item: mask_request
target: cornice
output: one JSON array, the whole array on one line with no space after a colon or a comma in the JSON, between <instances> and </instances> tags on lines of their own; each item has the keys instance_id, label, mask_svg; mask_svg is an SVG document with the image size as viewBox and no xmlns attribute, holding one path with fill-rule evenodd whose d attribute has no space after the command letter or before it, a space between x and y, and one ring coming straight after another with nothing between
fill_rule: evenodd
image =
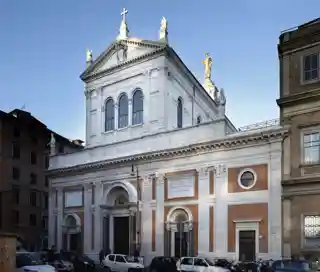
<instances>
[{"instance_id":1,"label":"cornice","mask_svg":"<svg viewBox=\"0 0 320 272\"><path fill-rule=\"evenodd\" d=\"M315 99L319 99L320 97L320 89L314 89L309 91L301 93L290 95L289 96L280 98L276 101L279 107L291 106L296 105L303 103L305 103L309 101L313 101Z\"/></svg>"},{"instance_id":2,"label":"cornice","mask_svg":"<svg viewBox=\"0 0 320 272\"><path fill-rule=\"evenodd\" d=\"M111 166L116 166L139 161L149 161L162 160L168 158L173 159L193 155L198 155L220 150L229 150L258 145L262 143L270 143L280 141L287 134L288 130L282 127L274 130L262 131L257 131L256 133L249 135L245 134L235 135L230 135L226 138L203 143L195 144L173 149L169 149L153 152L148 152L140 154L102 161L90 163L63 168L48 170L47 173L50 176L59 176L59 174L71 173L89 171L100 169L104 169Z\"/></svg>"}]
</instances>

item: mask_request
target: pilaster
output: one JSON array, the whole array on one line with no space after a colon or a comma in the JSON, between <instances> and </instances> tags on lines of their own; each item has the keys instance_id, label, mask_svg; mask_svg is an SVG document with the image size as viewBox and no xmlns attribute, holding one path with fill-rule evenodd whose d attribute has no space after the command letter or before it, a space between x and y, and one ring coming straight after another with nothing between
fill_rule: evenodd
<instances>
[{"instance_id":1,"label":"pilaster","mask_svg":"<svg viewBox=\"0 0 320 272\"><path fill-rule=\"evenodd\" d=\"M142 200L143 205L141 222L142 230L140 234L140 238L142 242L141 245L141 255L149 255L152 250L150 241L152 240L152 209L150 205L145 205L145 203L150 203L151 200L152 202L152 183L153 175L147 175L143 177L142 185L143 189ZM143 241L148 241L146 242Z\"/></svg>"},{"instance_id":2,"label":"pilaster","mask_svg":"<svg viewBox=\"0 0 320 272\"><path fill-rule=\"evenodd\" d=\"M90 132L91 127L90 104L90 93L87 89L85 92L86 102L86 145L88 145L90 144L90 140L91 130Z\"/></svg>"},{"instance_id":3,"label":"pilaster","mask_svg":"<svg viewBox=\"0 0 320 272\"><path fill-rule=\"evenodd\" d=\"M156 223L157 221L156 230L156 251L157 255L163 255L164 251L163 239L164 235L164 174L160 173L156 173L155 177L156 179Z\"/></svg>"},{"instance_id":4,"label":"pilaster","mask_svg":"<svg viewBox=\"0 0 320 272\"><path fill-rule=\"evenodd\" d=\"M226 165L222 164L216 164L209 168L209 170L213 170L214 174L214 190L216 198L216 202L214 204L214 250L217 256L224 256L226 252L228 252L227 244L228 242L228 233L227 229L228 223L228 203L225 197L228 193L228 189L227 182L228 182L227 171Z\"/></svg>"},{"instance_id":5,"label":"pilaster","mask_svg":"<svg viewBox=\"0 0 320 272\"><path fill-rule=\"evenodd\" d=\"M114 126L115 130L118 129L118 118L119 114L118 109L118 103L115 103L114 106L114 110L115 122Z\"/></svg>"},{"instance_id":6,"label":"pilaster","mask_svg":"<svg viewBox=\"0 0 320 272\"><path fill-rule=\"evenodd\" d=\"M96 182L94 187L95 193L95 201L93 205L94 209L95 219L95 252L99 252L103 246L103 240L101 239L103 236L103 231L102 227L103 221L102 216L103 218L102 212L100 206L100 202L103 197L103 184L100 182Z\"/></svg>"},{"instance_id":7,"label":"pilaster","mask_svg":"<svg viewBox=\"0 0 320 272\"><path fill-rule=\"evenodd\" d=\"M61 188L57 188L57 248L58 252L61 248L62 250L63 243L62 245L63 233L62 227L64 222L63 221L64 212L63 201L63 189Z\"/></svg>"},{"instance_id":8,"label":"pilaster","mask_svg":"<svg viewBox=\"0 0 320 272\"><path fill-rule=\"evenodd\" d=\"M210 205L208 201L209 195L209 179L208 168L205 167L197 169L198 175L198 191L199 195L198 214L199 221L198 224L198 237L201 239L198 239L198 253L200 254L208 252L209 246L209 207Z\"/></svg>"},{"instance_id":9,"label":"pilaster","mask_svg":"<svg viewBox=\"0 0 320 272\"><path fill-rule=\"evenodd\" d=\"M56 224L57 210L55 198L56 198L56 191L54 188L50 188L49 195L49 205L48 210L49 220L48 231L49 241L49 246L57 245L56 244L55 238L56 234L56 228L57 228Z\"/></svg>"},{"instance_id":10,"label":"pilaster","mask_svg":"<svg viewBox=\"0 0 320 272\"><path fill-rule=\"evenodd\" d=\"M128 100L128 126L131 126L132 124L132 100L130 97Z\"/></svg>"},{"instance_id":11,"label":"pilaster","mask_svg":"<svg viewBox=\"0 0 320 272\"><path fill-rule=\"evenodd\" d=\"M84 233L83 237L85 238L83 239L84 243L83 247L85 252L90 252L91 250L91 226L92 228L91 219L91 214L92 194L92 185L90 184L85 184L84 187Z\"/></svg>"}]
</instances>

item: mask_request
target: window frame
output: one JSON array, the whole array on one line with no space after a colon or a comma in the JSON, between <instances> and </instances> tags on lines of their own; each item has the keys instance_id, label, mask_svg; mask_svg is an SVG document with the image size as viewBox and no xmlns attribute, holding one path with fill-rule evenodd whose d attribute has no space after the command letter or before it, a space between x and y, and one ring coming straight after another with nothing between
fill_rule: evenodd
<instances>
[{"instance_id":1,"label":"window frame","mask_svg":"<svg viewBox=\"0 0 320 272\"><path fill-rule=\"evenodd\" d=\"M21 145L17 142L12 142L12 158L15 159L20 159L21 157Z\"/></svg>"},{"instance_id":2,"label":"window frame","mask_svg":"<svg viewBox=\"0 0 320 272\"><path fill-rule=\"evenodd\" d=\"M117 115L118 120L117 129L119 130L127 128L129 125L129 98L127 94L128 93L121 93L118 100L118 117ZM124 97L126 100L126 112L128 113L120 115L121 109L121 101ZM120 118L126 116L126 121L124 126L120 126Z\"/></svg>"},{"instance_id":3,"label":"window frame","mask_svg":"<svg viewBox=\"0 0 320 272\"><path fill-rule=\"evenodd\" d=\"M114 99L112 97L108 97L105 101L104 106L104 132L110 132L115 130L115 106ZM107 112L107 104L111 102L112 104L112 110L113 116L110 118L106 118L108 117ZM112 125L109 130L108 128L107 130L107 124L108 120Z\"/></svg>"},{"instance_id":4,"label":"window frame","mask_svg":"<svg viewBox=\"0 0 320 272\"><path fill-rule=\"evenodd\" d=\"M300 70L300 83L303 85L315 83L319 81L320 81L320 53L310 53L312 54L308 54L301 56L300 65L301 69ZM304 70L305 64L305 60L308 56L309 57L314 55L316 55L318 59L317 61L318 65L317 70L318 73L317 78L308 80L305 80L305 68Z\"/></svg>"},{"instance_id":5,"label":"window frame","mask_svg":"<svg viewBox=\"0 0 320 272\"><path fill-rule=\"evenodd\" d=\"M238 175L237 182L238 180L238 184L242 189L246 190L249 190L253 188L256 185L257 181L257 174L253 169L249 168L244 168L246 169L242 169ZM254 179L253 178L253 183L249 186L244 186L242 183L241 179L244 173L247 173L245 172L250 172L252 174Z\"/></svg>"},{"instance_id":6,"label":"window frame","mask_svg":"<svg viewBox=\"0 0 320 272\"><path fill-rule=\"evenodd\" d=\"M315 126L317 127L313 127L302 129L300 132L300 164L303 165L310 166L320 164L320 139L319 140L319 158L317 162L315 162L307 163L305 159L306 151L305 153L304 138L307 135L318 133L320 138L320 126Z\"/></svg>"},{"instance_id":7,"label":"window frame","mask_svg":"<svg viewBox=\"0 0 320 272\"><path fill-rule=\"evenodd\" d=\"M12 166L12 179L15 181L20 181L20 179L21 175L20 170L19 168L14 166L13 168Z\"/></svg>"},{"instance_id":8,"label":"window frame","mask_svg":"<svg viewBox=\"0 0 320 272\"><path fill-rule=\"evenodd\" d=\"M132 98L132 117L131 123L133 126L137 126L143 124L144 120L144 96L143 92L141 88L136 88L133 93ZM138 102L141 103L141 108L136 105L136 108L137 106L138 110L135 109L135 96L138 95L139 92L140 94ZM137 114L141 117L138 118L135 118L135 114ZM138 119L139 122L134 122Z\"/></svg>"},{"instance_id":9,"label":"window frame","mask_svg":"<svg viewBox=\"0 0 320 272\"><path fill-rule=\"evenodd\" d=\"M312 213L301 214L301 248L303 249L318 250L318 246L317 248L310 246L307 245L306 241L307 239L305 235L305 226L304 222L306 217L311 216L315 216L319 217L319 222L320 220L320 213L314 213L310 212ZM316 239L316 235L314 238L308 238L311 239ZM319 225L319 230L320 228L320 223ZM319 239L320 241L320 237L319 235Z\"/></svg>"},{"instance_id":10,"label":"window frame","mask_svg":"<svg viewBox=\"0 0 320 272\"><path fill-rule=\"evenodd\" d=\"M37 164L37 152L33 151L31 151L30 154L30 164L35 165Z\"/></svg>"},{"instance_id":11,"label":"window frame","mask_svg":"<svg viewBox=\"0 0 320 272\"><path fill-rule=\"evenodd\" d=\"M38 203L38 196L36 191L30 191L29 198L30 205L33 207L36 207ZM35 203L33 203L32 198L33 200L32 196L34 195L35 197Z\"/></svg>"}]
</instances>

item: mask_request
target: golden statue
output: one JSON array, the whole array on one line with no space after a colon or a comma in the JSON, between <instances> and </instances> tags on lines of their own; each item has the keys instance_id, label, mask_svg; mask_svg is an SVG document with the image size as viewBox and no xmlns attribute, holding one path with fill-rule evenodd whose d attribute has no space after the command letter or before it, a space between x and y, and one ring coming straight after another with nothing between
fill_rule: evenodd
<instances>
[{"instance_id":1,"label":"golden statue","mask_svg":"<svg viewBox=\"0 0 320 272\"><path fill-rule=\"evenodd\" d=\"M91 62L92 60L92 50L87 49L86 54L86 62Z\"/></svg>"},{"instance_id":2,"label":"golden statue","mask_svg":"<svg viewBox=\"0 0 320 272\"><path fill-rule=\"evenodd\" d=\"M211 78L211 71L212 63L212 59L209 54L210 53L206 53L205 56L205 60L203 62L205 69L205 78Z\"/></svg>"},{"instance_id":3,"label":"golden statue","mask_svg":"<svg viewBox=\"0 0 320 272\"><path fill-rule=\"evenodd\" d=\"M167 32L167 29L168 25L167 21L165 17L162 17L160 31Z\"/></svg>"}]
</instances>

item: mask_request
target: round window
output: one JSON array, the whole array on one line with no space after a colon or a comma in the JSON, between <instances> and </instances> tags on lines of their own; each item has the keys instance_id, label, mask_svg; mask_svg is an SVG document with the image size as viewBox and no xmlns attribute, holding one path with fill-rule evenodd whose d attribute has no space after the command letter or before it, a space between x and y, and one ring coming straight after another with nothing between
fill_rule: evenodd
<instances>
[{"instance_id":1,"label":"round window","mask_svg":"<svg viewBox=\"0 0 320 272\"><path fill-rule=\"evenodd\" d=\"M250 171L246 171L241 174L239 182L240 182L240 186L245 188L247 189L253 187L255 183L255 175Z\"/></svg>"}]
</instances>

